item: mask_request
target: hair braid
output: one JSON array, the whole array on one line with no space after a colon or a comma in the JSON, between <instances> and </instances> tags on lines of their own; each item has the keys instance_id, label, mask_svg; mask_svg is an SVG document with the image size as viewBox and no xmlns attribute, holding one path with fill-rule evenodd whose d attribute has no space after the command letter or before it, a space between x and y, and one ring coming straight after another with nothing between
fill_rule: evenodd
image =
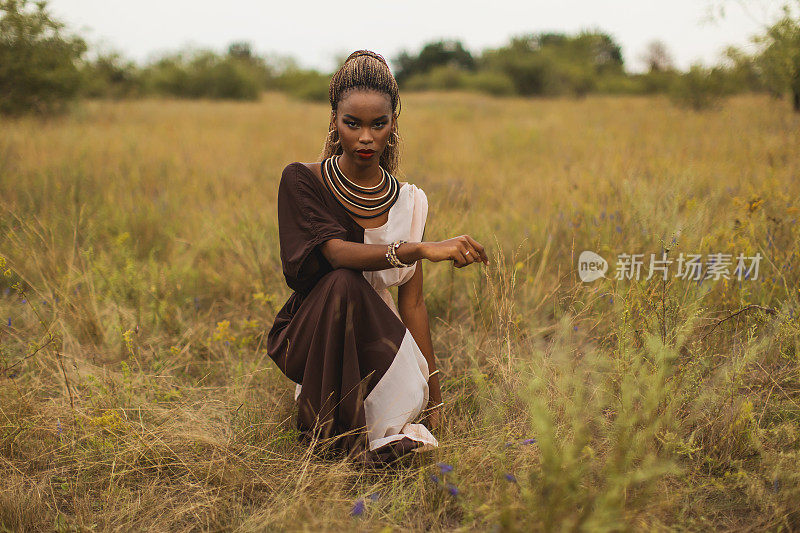
<instances>
[{"instance_id":1,"label":"hair braid","mask_svg":"<svg viewBox=\"0 0 800 533\"><path fill-rule=\"evenodd\" d=\"M367 89L386 94L390 97L392 110L392 130L395 134L395 144L386 146L381 155L379 163L388 172L394 175L399 163L399 146L400 140L397 122L401 106L398 85L385 59L380 54L367 50L358 50L350 54L336 73L332 76L329 87L329 97L331 108L329 131L334 132L326 138L321 156L323 160L334 155L342 153L341 145L337 143L338 137L334 115L338 105L347 92L353 89Z\"/></svg>"}]
</instances>

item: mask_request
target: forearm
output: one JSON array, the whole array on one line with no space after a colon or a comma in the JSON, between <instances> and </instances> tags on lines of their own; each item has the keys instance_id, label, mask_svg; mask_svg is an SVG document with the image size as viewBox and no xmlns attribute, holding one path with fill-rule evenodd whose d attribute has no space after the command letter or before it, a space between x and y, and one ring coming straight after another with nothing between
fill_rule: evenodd
<instances>
[{"instance_id":1,"label":"forearm","mask_svg":"<svg viewBox=\"0 0 800 533\"><path fill-rule=\"evenodd\" d=\"M322 244L322 253L334 268L347 268L364 271L384 270L392 267L385 255L389 243L383 244L366 244L347 241L339 239L331 239ZM421 247L423 243L415 242L406 242L397 247L396 254L399 260L407 264L414 263L422 258Z\"/></svg>"},{"instance_id":2,"label":"forearm","mask_svg":"<svg viewBox=\"0 0 800 533\"><path fill-rule=\"evenodd\" d=\"M411 333L414 339L428 363L429 374L436 371L437 367L433 350L430 332L428 314L424 302L417 305L405 307L401 306L398 310L402 320ZM440 383L439 381L440 373L437 373L429 378L429 403L434 405L442 402Z\"/></svg>"}]
</instances>

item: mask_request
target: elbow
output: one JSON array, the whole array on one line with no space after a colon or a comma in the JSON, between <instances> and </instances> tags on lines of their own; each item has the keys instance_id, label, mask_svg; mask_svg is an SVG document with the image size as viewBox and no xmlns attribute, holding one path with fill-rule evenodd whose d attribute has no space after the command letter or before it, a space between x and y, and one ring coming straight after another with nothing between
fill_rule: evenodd
<instances>
[{"instance_id":1,"label":"elbow","mask_svg":"<svg viewBox=\"0 0 800 533\"><path fill-rule=\"evenodd\" d=\"M416 299L412 301L404 300L398 302L398 311L401 315L405 316L409 316L414 315L420 313L427 313L426 305L424 299Z\"/></svg>"},{"instance_id":2,"label":"elbow","mask_svg":"<svg viewBox=\"0 0 800 533\"><path fill-rule=\"evenodd\" d=\"M342 266L339 262L338 257L336 254L324 254L328 262L334 270L341 267Z\"/></svg>"},{"instance_id":3,"label":"elbow","mask_svg":"<svg viewBox=\"0 0 800 533\"><path fill-rule=\"evenodd\" d=\"M323 243L321 247L321 251L323 255L332 268L335 269L342 267L342 265L339 260L340 256L338 246L332 242L336 239L331 239Z\"/></svg>"}]
</instances>

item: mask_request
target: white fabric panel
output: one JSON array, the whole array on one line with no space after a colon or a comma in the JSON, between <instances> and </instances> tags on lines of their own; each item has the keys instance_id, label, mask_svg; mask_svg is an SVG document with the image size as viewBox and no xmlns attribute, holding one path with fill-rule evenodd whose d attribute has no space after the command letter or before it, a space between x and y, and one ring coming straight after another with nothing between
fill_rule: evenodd
<instances>
[{"instance_id":1,"label":"white fabric panel","mask_svg":"<svg viewBox=\"0 0 800 533\"><path fill-rule=\"evenodd\" d=\"M427 361L407 328L405 336L391 365L384 375L364 400L365 414L371 451L384 444L407 436L431 445L437 445L436 440L427 428L421 424L409 424L418 416L428 403L429 396L428 377L429 373Z\"/></svg>"},{"instance_id":2,"label":"white fabric panel","mask_svg":"<svg viewBox=\"0 0 800 533\"><path fill-rule=\"evenodd\" d=\"M405 240L409 242L421 242L428 211L428 204L426 195L423 190L410 183L403 183L397 201L389 210L387 223L376 228L365 228L364 233L364 244L388 244L397 240ZM415 271L416 264L411 266L399 268L393 267L378 271L363 271L364 276L379 293L388 287L402 285L412 277Z\"/></svg>"},{"instance_id":3,"label":"white fabric panel","mask_svg":"<svg viewBox=\"0 0 800 533\"><path fill-rule=\"evenodd\" d=\"M370 451L393 441L408 437L424 444L413 451L425 451L438 447L438 441L424 424L411 423L421 412L428 403L429 395L428 377L429 369L427 361L407 328L406 333L396 356L389 368L364 401L365 413ZM295 402L300 393L302 386L297 383L295 393Z\"/></svg>"},{"instance_id":4,"label":"white fabric panel","mask_svg":"<svg viewBox=\"0 0 800 533\"><path fill-rule=\"evenodd\" d=\"M380 439L375 440L370 442L370 449L373 450L391 442L399 440L406 437L409 437L416 441L424 443L423 445L413 449L416 452L431 450L438 447L438 442L428 429L422 424L416 424L408 423L403 428L400 434L394 435Z\"/></svg>"}]
</instances>

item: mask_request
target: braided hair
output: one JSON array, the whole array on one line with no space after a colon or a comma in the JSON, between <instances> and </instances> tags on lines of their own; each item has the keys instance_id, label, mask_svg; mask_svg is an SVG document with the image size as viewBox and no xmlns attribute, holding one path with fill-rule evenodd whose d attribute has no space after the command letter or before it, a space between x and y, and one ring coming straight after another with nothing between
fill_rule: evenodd
<instances>
[{"instance_id":1,"label":"braided hair","mask_svg":"<svg viewBox=\"0 0 800 533\"><path fill-rule=\"evenodd\" d=\"M335 121L335 114L338 104L350 89L365 89L377 91L390 96L392 111L392 127L394 143L386 146L381 155L379 163L388 172L394 175L399 163L399 146L400 138L397 129L397 120L400 110L400 101L398 85L388 66L387 62L380 54L367 50L357 50L350 55L336 73L332 76L329 87L329 97L331 108L329 131L331 131L325 141L321 156L323 160L334 155L342 153L342 148L340 143Z\"/></svg>"}]
</instances>

